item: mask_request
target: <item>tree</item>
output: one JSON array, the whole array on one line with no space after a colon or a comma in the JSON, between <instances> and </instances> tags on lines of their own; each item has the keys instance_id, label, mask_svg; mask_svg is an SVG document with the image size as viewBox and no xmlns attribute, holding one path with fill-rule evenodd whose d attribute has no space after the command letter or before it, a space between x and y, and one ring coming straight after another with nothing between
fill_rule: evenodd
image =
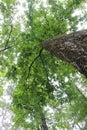
<instances>
[{"instance_id":1,"label":"tree","mask_svg":"<svg viewBox=\"0 0 87 130\"><path fill-rule=\"evenodd\" d=\"M87 37L86 39L87 35L87 30L83 30L83 31L74 32L71 34L60 37L57 37L53 39L50 39L42 43L43 48L46 48L44 49L51 51L49 52L53 52L53 54L63 60L68 62L73 66L79 71L87 77L87 52L86 54L87 50Z\"/></svg>"},{"instance_id":2,"label":"tree","mask_svg":"<svg viewBox=\"0 0 87 130\"><path fill-rule=\"evenodd\" d=\"M47 1L47 5L43 5L43 1L31 0L27 1L27 8L25 11L25 15L21 17L22 22L15 20L13 16L15 16L16 11L15 9L16 5L16 1L11 1L9 2L4 0L0 5L1 7L1 13L3 17L3 22L1 26L2 34L0 38L1 42L1 52L0 50L1 55L0 59L1 63L1 74L4 70L4 78L11 82L10 88L8 91L12 90L12 98L11 109L15 115L13 120L15 123L13 129L17 129L20 127L31 130L35 129L36 130L43 129L45 130L50 129L54 130L58 128L63 129L65 128L69 130L72 129L76 125L82 125L83 121L85 124L84 128L86 127L87 115L87 110L85 109L87 106L87 99L83 91L78 88L78 84L84 85L87 83L86 79L79 74L77 70L75 70L72 66L61 60L68 61L64 57L60 60L49 53L50 49L49 47L49 51L46 51L42 48L48 49L47 43L49 45L54 44L55 39L44 42L42 42L49 38L53 38L54 36L58 36L57 43L60 39L69 37L74 39L73 35L74 33L70 34L66 36L67 32L77 31L77 25L81 20L85 19L86 13L81 16L74 16L72 15L76 9L82 9L84 5L85 0L74 1L72 0L67 0L67 2L63 1L51 0ZM61 59L61 54L57 56ZM65 35L63 38L59 36ZM76 53L77 59L78 57L78 53ZM54 42L48 42L52 40ZM82 70L80 72L84 74ZM21 27L23 24L24 28ZM48 110L51 109L51 112ZM77 35L79 32L75 34ZM69 62L70 64L73 62ZM65 56L65 49L64 54ZM71 55L71 49L70 52ZM56 44L59 45L61 44ZM72 49L74 48L69 48ZM54 54L54 49L53 52ZM70 58L72 61L71 57Z\"/></svg>"}]
</instances>

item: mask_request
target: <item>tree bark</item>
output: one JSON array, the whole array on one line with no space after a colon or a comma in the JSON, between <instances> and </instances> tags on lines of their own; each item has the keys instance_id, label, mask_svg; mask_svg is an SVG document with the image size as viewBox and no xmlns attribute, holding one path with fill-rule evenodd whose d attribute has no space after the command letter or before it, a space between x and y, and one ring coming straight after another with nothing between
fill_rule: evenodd
<instances>
[{"instance_id":1,"label":"tree bark","mask_svg":"<svg viewBox=\"0 0 87 130\"><path fill-rule=\"evenodd\" d=\"M69 63L76 68L79 72L83 74L87 77L87 30L81 30L83 31L79 31L69 34L59 37L56 37L52 39L48 39L48 40L42 42L41 44L43 48L49 51L57 57L64 61L65 61Z\"/></svg>"},{"instance_id":2,"label":"tree bark","mask_svg":"<svg viewBox=\"0 0 87 130\"><path fill-rule=\"evenodd\" d=\"M48 127L47 126L45 117L43 113L41 113L42 126L41 126L43 130L48 130Z\"/></svg>"}]
</instances>

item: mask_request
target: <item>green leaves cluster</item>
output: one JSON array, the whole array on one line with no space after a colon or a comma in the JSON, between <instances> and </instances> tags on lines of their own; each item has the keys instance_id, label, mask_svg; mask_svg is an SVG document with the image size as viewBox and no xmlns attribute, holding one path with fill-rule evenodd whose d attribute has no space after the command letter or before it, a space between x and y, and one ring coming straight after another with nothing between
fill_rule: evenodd
<instances>
[{"instance_id":1,"label":"green leaves cluster","mask_svg":"<svg viewBox=\"0 0 87 130\"><path fill-rule=\"evenodd\" d=\"M79 78L77 75L79 75L77 71L68 64L56 58L49 53L43 50L40 43L44 40L51 38L58 35L60 36L67 33L69 31L76 31L78 22L79 22L79 17L72 15L76 8L80 8L84 0L78 0L80 1L72 0L63 1L63 2L55 0L49 0L46 8L42 3L44 2L39 2L35 0L33 1L27 0L28 8L25 13L26 17L25 22L23 19L24 31L21 31L21 27L20 23L13 24L11 18L11 10L8 15L7 13L2 11L2 15L4 16L4 22L2 25L2 36L5 38L2 41L1 47L14 46L10 49L3 52L0 58L7 62L1 64L2 68L5 68L7 78L14 81L16 84L12 97L12 105L11 109L15 114L14 120L15 122L15 129L17 129L20 125L26 129L38 129L42 125L41 116L40 118L41 113L44 113L48 119L48 125L50 128L50 119L53 118L51 129L55 130L57 128L66 128L70 130L71 125L68 121L74 120L76 125L80 122L85 121L86 123L87 114L87 110L84 109L87 107L87 100L83 94L79 90L76 85L76 83ZM55 112L51 112L55 117L50 116L47 110L47 105ZM11 5L14 1L7 2L6 0L2 2L9 8L8 5ZM7 20L8 25L5 26ZM37 8L36 2L39 6ZM3 44L7 43L6 46ZM10 11L12 7L10 6Z\"/></svg>"}]
</instances>

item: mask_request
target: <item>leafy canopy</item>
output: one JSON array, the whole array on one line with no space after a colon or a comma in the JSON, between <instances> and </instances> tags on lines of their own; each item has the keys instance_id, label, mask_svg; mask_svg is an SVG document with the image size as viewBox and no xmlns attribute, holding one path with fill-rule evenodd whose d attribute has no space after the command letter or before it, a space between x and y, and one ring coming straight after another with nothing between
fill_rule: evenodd
<instances>
[{"instance_id":1,"label":"leafy canopy","mask_svg":"<svg viewBox=\"0 0 87 130\"><path fill-rule=\"evenodd\" d=\"M53 56L47 51L43 50L40 43L44 40L51 38L58 35L60 36L65 34L69 32L76 31L78 26L79 21L84 20L86 14L73 16L74 11L77 9L83 9L83 4L86 0L69 0L65 1L53 0L49 0L45 6L42 0L27 0L25 4L27 9L25 11L24 16L20 17L21 22L14 17L17 12L18 11L14 8L17 7L18 2L14 0L3 0L0 4L0 8L2 19L1 28L0 26L1 31L0 42L0 48L2 48L0 52L0 62L1 60L0 67L1 73L5 72L5 77L7 77L7 81L11 80L14 87L13 89L11 109L15 114L14 119L13 119L15 123L14 128L16 129L21 126L27 129L38 129L42 123L41 116L42 112L46 116L48 127L54 130L57 128L70 130L74 125L78 125L78 123L85 122L86 126L87 118L87 110L85 109L87 106L87 100L85 96L82 92L78 87L79 84L86 84L87 81L70 65L58 59ZM48 109L52 109L50 114Z\"/></svg>"}]
</instances>

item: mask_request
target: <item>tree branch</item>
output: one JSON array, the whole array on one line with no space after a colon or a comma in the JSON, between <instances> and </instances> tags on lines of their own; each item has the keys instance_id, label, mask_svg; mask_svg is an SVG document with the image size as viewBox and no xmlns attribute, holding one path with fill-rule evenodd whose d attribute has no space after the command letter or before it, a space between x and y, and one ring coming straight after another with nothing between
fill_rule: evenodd
<instances>
[{"instance_id":1,"label":"tree branch","mask_svg":"<svg viewBox=\"0 0 87 130\"><path fill-rule=\"evenodd\" d=\"M40 54L40 57L43 67L44 70L47 78L47 84L49 80L48 77L48 72L44 62L42 56Z\"/></svg>"},{"instance_id":2,"label":"tree branch","mask_svg":"<svg viewBox=\"0 0 87 130\"><path fill-rule=\"evenodd\" d=\"M0 50L0 52L5 51L13 47L14 46L9 46L7 47L6 47Z\"/></svg>"},{"instance_id":3,"label":"tree branch","mask_svg":"<svg viewBox=\"0 0 87 130\"><path fill-rule=\"evenodd\" d=\"M48 130L48 127L46 121L45 115L42 113L41 112L41 116L42 126L43 130Z\"/></svg>"},{"instance_id":4,"label":"tree branch","mask_svg":"<svg viewBox=\"0 0 87 130\"><path fill-rule=\"evenodd\" d=\"M39 53L34 59L31 63L29 67L29 69L27 77L28 78L30 74L30 71L32 67L35 62L40 56L42 52L43 48L42 47L40 51L39 52Z\"/></svg>"}]
</instances>

